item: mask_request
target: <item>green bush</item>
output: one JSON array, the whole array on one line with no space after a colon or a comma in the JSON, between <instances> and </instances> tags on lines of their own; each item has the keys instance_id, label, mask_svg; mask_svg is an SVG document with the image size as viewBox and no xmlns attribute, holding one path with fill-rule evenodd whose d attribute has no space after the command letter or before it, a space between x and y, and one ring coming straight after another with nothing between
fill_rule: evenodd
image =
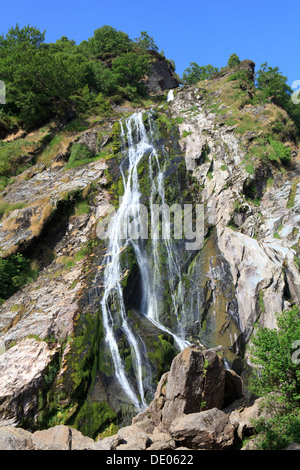
<instances>
[{"instance_id":1,"label":"green bush","mask_svg":"<svg viewBox=\"0 0 300 470\"><path fill-rule=\"evenodd\" d=\"M93 154L91 152L85 144L74 144L72 147L70 156L68 162L69 163L65 166L68 168L73 168L73 167L78 165L80 162L84 162L88 161L93 158Z\"/></svg>"},{"instance_id":2,"label":"green bush","mask_svg":"<svg viewBox=\"0 0 300 470\"><path fill-rule=\"evenodd\" d=\"M191 85L203 80L211 78L213 74L217 72L219 69L209 64L210 65L204 66L200 66L196 63L195 62L191 62L189 67L188 68L184 70L182 77L182 82L185 84Z\"/></svg>"},{"instance_id":3,"label":"green bush","mask_svg":"<svg viewBox=\"0 0 300 470\"><path fill-rule=\"evenodd\" d=\"M271 160L276 160L285 163L289 162L291 159L291 149L280 142L271 138L270 137L269 142L274 152L274 153L269 155L268 158Z\"/></svg>"},{"instance_id":4,"label":"green bush","mask_svg":"<svg viewBox=\"0 0 300 470\"><path fill-rule=\"evenodd\" d=\"M27 283L36 277L36 272L31 269L29 260L25 258L22 254L18 253L7 258L0 258L0 301L2 304L4 300L8 298Z\"/></svg>"},{"instance_id":5,"label":"green bush","mask_svg":"<svg viewBox=\"0 0 300 470\"><path fill-rule=\"evenodd\" d=\"M227 65L227 66L231 68L235 66L240 64L240 60L237 54L235 54L235 53L231 55L228 60Z\"/></svg>"},{"instance_id":6,"label":"green bush","mask_svg":"<svg viewBox=\"0 0 300 470\"><path fill-rule=\"evenodd\" d=\"M253 335L251 349L251 362L257 366L253 370L249 389L257 396L266 396L265 406L272 411L269 418L262 418L254 421L255 431L259 434L256 446L262 449L279 449L293 442L300 442L300 368L297 350L300 337L300 308L295 305L292 309L284 311L277 315L277 329L272 329L259 327Z\"/></svg>"}]
</instances>

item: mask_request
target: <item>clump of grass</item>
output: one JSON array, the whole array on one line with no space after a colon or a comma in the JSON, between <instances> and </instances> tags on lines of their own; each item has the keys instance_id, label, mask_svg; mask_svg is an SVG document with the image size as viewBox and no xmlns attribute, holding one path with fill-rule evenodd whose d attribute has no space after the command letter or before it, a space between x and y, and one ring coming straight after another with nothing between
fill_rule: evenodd
<instances>
[{"instance_id":1,"label":"clump of grass","mask_svg":"<svg viewBox=\"0 0 300 470\"><path fill-rule=\"evenodd\" d=\"M250 163L249 163L245 165L245 168L247 172L251 175L253 175L255 173L255 169L253 165Z\"/></svg>"},{"instance_id":2,"label":"clump of grass","mask_svg":"<svg viewBox=\"0 0 300 470\"><path fill-rule=\"evenodd\" d=\"M184 118L183 118L179 116L175 118L175 122L179 124L183 123L184 122Z\"/></svg>"},{"instance_id":3,"label":"clump of grass","mask_svg":"<svg viewBox=\"0 0 300 470\"><path fill-rule=\"evenodd\" d=\"M48 165L58 152L62 143L64 138L63 134L58 134L51 140L45 149L40 156L38 160L46 165Z\"/></svg>"},{"instance_id":4,"label":"clump of grass","mask_svg":"<svg viewBox=\"0 0 300 470\"><path fill-rule=\"evenodd\" d=\"M262 313L265 313L264 295L264 294L262 290L259 291L258 299L260 308Z\"/></svg>"},{"instance_id":5,"label":"clump of grass","mask_svg":"<svg viewBox=\"0 0 300 470\"><path fill-rule=\"evenodd\" d=\"M14 210L19 209L26 207L26 204L24 203L10 203L6 201L2 200L0 202L0 219Z\"/></svg>"},{"instance_id":6,"label":"clump of grass","mask_svg":"<svg viewBox=\"0 0 300 470\"><path fill-rule=\"evenodd\" d=\"M89 250L88 246L85 246L79 250L75 255L74 257L74 261L77 262L81 260L87 255Z\"/></svg>"},{"instance_id":7,"label":"clump of grass","mask_svg":"<svg viewBox=\"0 0 300 470\"><path fill-rule=\"evenodd\" d=\"M186 138L187 136L192 134L192 132L189 132L185 130L182 132L182 138Z\"/></svg>"},{"instance_id":8,"label":"clump of grass","mask_svg":"<svg viewBox=\"0 0 300 470\"><path fill-rule=\"evenodd\" d=\"M291 188L289 198L287 204L287 208L289 209L293 207L294 205L296 193L297 188L297 184L298 183L294 182Z\"/></svg>"},{"instance_id":9,"label":"clump of grass","mask_svg":"<svg viewBox=\"0 0 300 470\"><path fill-rule=\"evenodd\" d=\"M278 141L271 138L269 138L269 143L273 151L268 157L271 160L275 160L279 162L288 163L291 159L291 149L283 144L283 143Z\"/></svg>"},{"instance_id":10,"label":"clump of grass","mask_svg":"<svg viewBox=\"0 0 300 470\"><path fill-rule=\"evenodd\" d=\"M88 203L84 201L81 201L77 203L75 207L75 215L78 216L85 214L88 214L90 211L90 207Z\"/></svg>"}]
</instances>

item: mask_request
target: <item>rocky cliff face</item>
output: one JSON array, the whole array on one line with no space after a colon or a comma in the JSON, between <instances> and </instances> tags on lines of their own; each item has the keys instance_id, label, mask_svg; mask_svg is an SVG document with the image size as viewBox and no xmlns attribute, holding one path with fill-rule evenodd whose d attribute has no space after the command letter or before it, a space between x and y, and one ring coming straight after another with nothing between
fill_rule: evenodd
<instances>
[{"instance_id":1,"label":"rocky cliff face","mask_svg":"<svg viewBox=\"0 0 300 470\"><path fill-rule=\"evenodd\" d=\"M268 134L280 118L288 126L288 118L283 111L273 105L259 106L247 105L238 110L232 102L234 95L240 93L225 76L208 83L201 88L193 87L178 92L176 98L170 105L172 115L179 120L180 143L185 155L187 168L201 189L200 198L206 207L207 225L211 230L205 245L190 267L191 288L190 292L192 312L195 305L194 316L199 315L199 298L202 311L197 322L206 321L205 337L210 329L212 344L220 341L238 352L248 343L254 325L257 321L264 326L275 328L275 313L300 300L299 267L297 256L299 252L299 204L300 187L297 175L299 168L298 150L288 133L284 145L292 147L293 159L286 166L272 160L270 147L262 145L264 134ZM194 288L196 278L201 288Z\"/></svg>"},{"instance_id":2,"label":"rocky cliff face","mask_svg":"<svg viewBox=\"0 0 300 470\"><path fill-rule=\"evenodd\" d=\"M152 55L151 72L148 77L145 78L145 82L147 89L150 93L158 93L163 92L170 89L177 88L179 84L179 80L174 72L174 68L171 62L166 60L160 55L153 51L148 52Z\"/></svg>"},{"instance_id":3,"label":"rocky cliff face","mask_svg":"<svg viewBox=\"0 0 300 470\"><path fill-rule=\"evenodd\" d=\"M166 159L165 177L168 202L203 203L205 210L205 239L202 247L187 254L180 243L173 248L181 275L180 288L171 293L162 250L160 262L162 299L159 304L160 321L172 331L178 333L178 317L187 341L207 348L224 347L226 364L246 378L249 344L255 323L270 327L275 327L275 313L300 302L299 221L300 187L299 176L299 157L293 126L284 111L273 105L254 105L247 103L248 86L226 73L199 85L175 90L175 99L155 107L153 116L160 133L154 138ZM116 427L127 415L127 425L135 413L115 378L112 363L104 341L103 320L97 295L102 292L100 282L95 290L95 279L100 280L106 254L104 243L96 236L97 222L107 215L111 204L116 205L123 189L120 174L121 153L118 122L119 114L104 122L87 122L84 129L57 128L46 146L39 146L30 167L2 192L1 246L3 258L21 252L38 268L38 276L5 301L0 308L0 423L37 430L52 426L70 424L93 438L115 433ZM129 324L143 339L146 368L143 372L149 391L146 401L151 402L156 384L169 367L178 351L172 335L149 322L136 308L141 299L139 269L130 249L125 249L122 258L122 282ZM154 413L164 425L158 432L170 432L169 418L175 409L190 416L198 412L182 400L178 404L172 393L172 382L163 377L159 387L163 391L160 406ZM194 447L199 445L196 436L192 437L190 419L183 416L184 422L174 424L170 437ZM190 353L188 359L194 372L190 388L186 377L182 377L182 383L195 394L197 403L202 401L209 379L204 383ZM148 203L150 183L148 162L145 157L139 167L142 201ZM119 343L128 376L135 382L131 351L119 328ZM90 160L71 165L76 143L90 150ZM291 148L291 161L282 160L272 145L275 133L284 148ZM209 409L221 409L218 397L223 396L222 383L211 377L216 402ZM231 425L220 417L220 426L230 444L232 431ZM179 357L171 366L177 378L184 374ZM173 298L179 298L183 305L177 318L174 312ZM251 75L254 67L247 61L240 66ZM38 141L40 135L23 136L24 142ZM199 383L194 391L194 377L199 377ZM152 91L156 92L160 91L155 83ZM187 429L184 438L180 429Z\"/></svg>"}]
</instances>

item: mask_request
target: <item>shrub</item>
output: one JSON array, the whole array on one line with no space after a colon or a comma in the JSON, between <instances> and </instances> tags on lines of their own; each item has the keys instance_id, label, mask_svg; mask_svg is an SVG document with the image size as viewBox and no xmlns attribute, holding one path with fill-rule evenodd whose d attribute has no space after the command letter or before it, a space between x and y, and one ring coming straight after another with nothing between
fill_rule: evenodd
<instances>
[{"instance_id":1,"label":"shrub","mask_svg":"<svg viewBox=\"0 0 300 470\"><path fill-rule=\"evenodd\" d=\"M258 419L254 422L256 431L260 434L257 446L262 449L279 449L292 442L300 442L300 369L297 349L300 336L300 309L295 305L292 309L283 311L281 314L277 314L277 329L272 329L259 327L253 336L251 348L251 361L258 366L253 370L249 389L257 396L269 396L265 401L266 406L270 407L272 411L271 417Z\"/></svg>"},{"instance_id":2,"label":"shrub","mask_svg":"<svg viewBox=\"0 0 300 470\"><path fill-rule=\"evenodd\" d=\"M186 84L191 85L203 80L211 78L213 74L217 72L218 68L215 67L209 64L210 65L204 66L200 66L196 63L195 62L191 62L189 67L188 68L184 70L182 77L182 82Z\"/></svg>"},{"instance_id":3,"label":"shrub","mask_svg":"<svg viewBox=\"0 0 300 470\"><path fill-rule=\"evenodd\" d=\"M289 162L291 159L291 149L280 142L271 138L270 137L269 142L274 152L274 153L269 155L268 157L270 160L274 160L281 161L284 163Z\"/></svg>"},{"instance_id":4,"label":"shrub","mask_svg":"<svg viewBox=\"0 0 300 470\"><path fill-rule=\"evenodd\" d=\"M19 253L6 258L0 258L0 301L2 304L4 300L8 298L13 294L36 276L36 272L33 271L30 266L30 261L23 256L23 255Z\"/></svg>"},{"instance_id":5,"label":"shrub","mask_svg":"<svg viewBox=\"0 0 300 470\"><path fill-rule=\"evenodd\" d=\"M66 167L71 168L75 166L80 162L82 162L93 158L93 155L86 145L82 144L74 144L72 147L70 156L67 164Z\"/></svg>"},{"instance_id":6,"label":"shrub","mask_svg":"<svg viewBox=\"0 0 300 470\"><path fill-rule=\"evenodd\" d=\"M231 68L235 66L240 64L240 60L237 54L235 54L235 53L231 55L228 60L227 65L227 66Z\"/></svg>"}]
</instances>

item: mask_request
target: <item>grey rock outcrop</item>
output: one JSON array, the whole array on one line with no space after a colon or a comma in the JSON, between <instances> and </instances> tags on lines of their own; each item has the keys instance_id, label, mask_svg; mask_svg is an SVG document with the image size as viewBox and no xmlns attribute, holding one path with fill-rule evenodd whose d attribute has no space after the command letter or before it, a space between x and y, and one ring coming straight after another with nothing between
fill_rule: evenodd
<instances>
[{"instance_id":1,"label":"grey rock outcrop","mask_svg":"<svg viewBox=\"0 0 300 470\"><path fill-rule=\"evenodd\" d=\"M46 343L32 339L25 339L16 346L12 347L5 353L0 356L0 372L1 378L0 387L1 405L0 403L1 419L0 425L7 424L17 424L22 416L29 416L35 413L37 404L38 391L43 382L43 372L51 361L51 357L55 351L50 350Z\"/></svg>"},{"instance_id":2,"label":"grey rock outcrop","mask_svg":"<svg viewBox=\"0 0 300 470\"><path fill-rule=\"evenodd\" d=\"M16 428L12 426L4 426L0 428L0 450L34 450L34 446L32 438L32 434L30 432L20 428Z\"/></svg>"},{"instance_id":3,"label":"grey rock outcrop","mask_svg":"<svg viewBox=\"0 0 300 470\"><path fill-rule=\"evenodd\" d=\"M151 72L148 77L144 80L149 93L157 93L161 92L178 87L179 83L178 79L175 75L172 65L164 58L152 50L150 53L153 55L153 60L151 64Z\"/></svg>"},{"instance_id":4,"label":"grey rock outcrop","mask_svg":"<svg viewBox=\"0 0 300 470\"><path fill-rule=\"evenodd\" d=\"M182 445L192 449L202 450L222 450L232 445L234 441L234 427L230 422L228 415L222 411L216 408L214 408L203 412L190 414L185 416L176 418L172 423L170 427L170 433L174 440L178 442Z\"/></svg>"},{"instance_id":5,"label":"grey rock outcrop","mask_svg":"<svg viewBox=\"0 0 300 470\"><path fill-rule=\"evenodd\" d=\"M196 346L192 346L185 349L179 354L175 358L172 363L170 371L163 375L158 385L154 400L147 409L133 420L134 424L142 422L150 417L154 424L162 431L168 431L170 425L176 416L198 412L201 408L206 409L215 407L220 408L223 406L225 385L225 368L223 359L221 356L221 350L216 349L204 350Z\"/></svg>"},{"instance_id":6,"label":"grey rock outcrop","mask_svg":"<svg viewBox=\"0 0 300 470\"><path fill-rule=\"evenodd\" d=\"M246 154L248 134L242 135L235 132L236 125L230 126L228 122L232 112L229 105L218 104L221 93L221 85L227 87L218 75L209 89L205 90L205 86L189 87L179 90L169 106L171 114L179 123L181 149L185 156L187 170L199 184L201 201L205 207L205 223L208 233L206 243L199 254L192 261L187 278L185 294L189 301L189 315L186 329L190 331L192 337L200 335L200 340L206 344L221 344L239 354L250 340L255 322L262 326L274 328L276 324L275 313L291 306L290 301L300 302L300 275L295 259L295 249L298 243L298 235L300 227L299 208L300 184L296 176L300 169L297 157L284 176L276 174L277 184L266 185L267 174L275 174L274 169L258 160L252 174L247 171ZM242 110L242 118L254 115L257 121L272 124L271 110L264 106L257 107L253 106ZM245 60L240 66L252 74L254 64ZM203 334L199 328L204 314L207 328ZM261 198L257 204L251 191L253 186ZM212 107L205 102L207 96L215 103ZM289 203L292 192L295 198ZM254 129L252 137L256 135Z\"/></svg>"}]
</instances>

